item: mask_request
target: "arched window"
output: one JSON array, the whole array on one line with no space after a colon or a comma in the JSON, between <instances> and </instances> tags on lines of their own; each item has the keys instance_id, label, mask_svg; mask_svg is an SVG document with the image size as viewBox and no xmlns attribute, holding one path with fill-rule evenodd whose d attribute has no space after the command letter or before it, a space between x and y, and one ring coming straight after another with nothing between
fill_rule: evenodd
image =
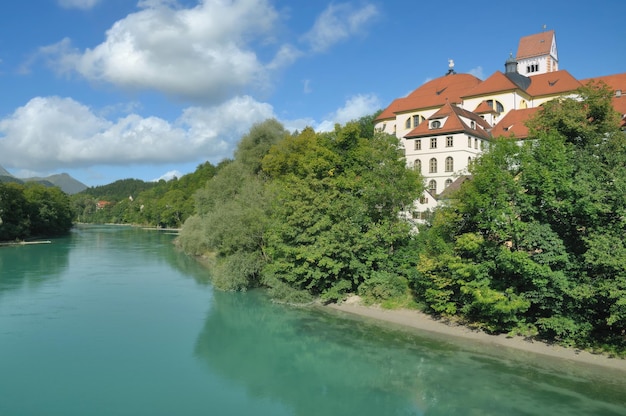
<instances>
[{"instance_id":1,"label":"arched window","mask_svg":"<svg viewBox=\"0 0 626 416\"><path fill-rule=\"evenodd\" d=\"M409 129L410 127L411 129L411 119L410 117L408 118L407 119L405 123L405 128Z\"/></svg>"},{"instance_id":2,"label":"arched window","mask_svg":"<svg viewBox=\"0 0 626 416\"><path fill-rule=\"evenodd\" d=\"M428 186L429 192L434 195L435 194L436 194L437 185L435 180L430 180Z\"/></svg>"},{"instance_id":3,"label":"arched window","mask_svg":"<svg viewBox=\"0 0 626 416\"><path fill-rule=\"evenodd\" d=\"M438 120L433 120L431 124L431 129L437 129L441 128L441 122Z\"/></svg>"},{"instance_id":4,"label":"arched window","mask_svg":"<svg viewBox=\"0 0 626 416\"><path fill-rule=\"evenodd\" d=\"M502 104L498 101L496 100L487 100L487 104L498 113L500 113L504 112L504 108Z\"/></svg>"},{"instance_id":5,"label":"arched window","mask_svg":"<svg viewBox=\"0 0 626 416\"><path fill-rule=\"evenodd\" d=\"M417 172L421 173L421 169L422 169L421 165L421 161L420 159L416 159L414 162L414 170L419 171Z\"/></svg>"},{"instance_id":6,"label":"arched window","mask_svg":"<svg viewBox=\"0 0 626 416\"><path fill-rule=\"evenodd\" d=\"M450 178L446 179L444 187L446 188L450 185L451 185L453 181L451 180L453 179L448 179Z\"/></svg>"},{"instance_id":7,"label":"arched window","mask_svg":"<svg viewBox=\"0 0 626 416\"><path fill-rule=\"evenodd\" d=\"M429 168L429 172L432 173L437 173L437 162L436 158L432 158L430 159Z\"/></svg>"},{"instance_id":8,"label":"arched window","mask_svg":"<svg viewBox=\"0 0 626 416\"><path fill-rule=\"evenodd\" d=\"M454 169L454 165L453 158L450 156L446 158L445 163L445 171L448 172L452 172Z\"/></svg>"}]
</instances>

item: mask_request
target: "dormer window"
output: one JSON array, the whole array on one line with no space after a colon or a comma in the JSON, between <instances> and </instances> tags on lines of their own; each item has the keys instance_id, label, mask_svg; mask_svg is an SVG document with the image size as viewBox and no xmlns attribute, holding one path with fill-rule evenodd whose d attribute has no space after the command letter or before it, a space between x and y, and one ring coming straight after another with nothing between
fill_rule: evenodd
<instances>
[{"instance_id":1,"label":"dormer window","mask_svg":"<svg viewBox=\"0 0 626 416\"><path fill-rule=\"evenodd\" d=\"M622 91L623 90L620 89L616 90L615 95L615 97L621 97L622 95Z\"/></svg>"},{"instance_id":2,"label":"dormer window","mask_svg":"<svg viewBox=\"0 0 626 416\"><path fill-rule=\"evenodd\" d=\"M439 120L435 120L431 122L431 129L437 129L441 128L441 122Z\"/></svg>"},{"instance_id":3,"label":"dormer window","mask_svg":"<svg viewBox=\"0 0 626 416\"><path fill-rule=\"evenodd\" d=\"M470 125L471 129L475 129L476 128L475 123L474 121L471 121Z\"/></svg>"}]
</instances>

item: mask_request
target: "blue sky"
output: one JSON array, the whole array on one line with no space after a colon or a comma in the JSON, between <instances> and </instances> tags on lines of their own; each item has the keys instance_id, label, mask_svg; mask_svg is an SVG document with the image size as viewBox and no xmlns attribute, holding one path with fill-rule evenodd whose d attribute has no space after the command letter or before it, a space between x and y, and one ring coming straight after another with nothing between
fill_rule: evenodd
<instances>
[{"instance_id":1,"label":"blue sky","mask_svg":"<svg viewBox=\"0 0 626 416\"><path fill-rule=\"evenodd\" d=\"M67 172L90 187L125 178L149 180L192 172L199 163L230 158L238 140L253 124L274 116L290 130L311 126L320 132L385 107L394 99L447 72L449 59L454 59L456 72L472 73L482 79L503 68L510 53L515 54L520 37L540 32L545 26L556 31L560 67L579 79L626 72L626 28L621 17L622 0L599 0L582 8L569 1L528 1L514 5L465 1L427 2L403 0L306 1L264 0L26 0L1 2L0 8L0 164L17 177L38 176Z\"/></svg>"}]
</instances>

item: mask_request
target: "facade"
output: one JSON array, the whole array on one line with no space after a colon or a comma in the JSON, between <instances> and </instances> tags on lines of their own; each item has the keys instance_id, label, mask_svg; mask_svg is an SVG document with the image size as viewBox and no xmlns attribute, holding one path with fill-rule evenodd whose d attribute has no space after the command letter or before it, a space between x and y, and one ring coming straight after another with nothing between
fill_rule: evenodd
<instances>
[{"instance_id":1,"label":"facade","mask_svg":"<svg viewBox=\"0 0 626 416\"><path fill-rule=\"evenodd\" d=\"M509 57L505 63L505 72L497 71L483 81L470 74L455 73L452 60L446 74L422 85L406 96L394 100L375 120L375 129L396 135L403 145L408 166L420 171L425 179L427 189L424 194L405 215L418 221L425 219L447 193L441 193L459 178L465 178L470 162L488 147L496 137L512 137L522 140L529 136L525 123L545 102L561 97L575 97L578 88L590 82L605 82L615 93L612 104L622 116L624 128L626 124L626 73L600 77L579 81L566 71L559 70L555 31L545 31L541 33L520 38L516 57Z\"/></svg>"}]
</instances>

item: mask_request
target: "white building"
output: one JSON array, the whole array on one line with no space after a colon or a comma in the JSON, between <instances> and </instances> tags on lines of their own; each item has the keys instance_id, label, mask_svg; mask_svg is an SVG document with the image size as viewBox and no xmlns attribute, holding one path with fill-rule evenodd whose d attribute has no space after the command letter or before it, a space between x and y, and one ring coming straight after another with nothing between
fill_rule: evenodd
<instances>
[{"instance_id":1,"label":"white building","mask_svg":"<svg viewBox=\"0 0 626 416\"><path fill-rule=\"evenodd\" d=\"M575 96L577 89L590 81L603 81L616 92L613 101L614 106L622 115L626 127L626 97L622 97L622 92L626 92L626 73L579 81L565 70L559 70L555 33L551 30L524 37L520 40L516 58L510 57L505 63L505 72L496 71L484 81L470 74L456 74L452 60L447 73L422 85L406 96L394 100L375 120L375 129L397 135L403 145L408 166L420 170L425 179L427 190L419 201L415 202L411 215L415 219L422 219L437 206L441 192L458 178L468 173L467 169L471 160L485 150L493 140L499 137L514 137L523 141L529 133L525 123L543 103L558 97Z\"/></svg>"}]
</instances>

